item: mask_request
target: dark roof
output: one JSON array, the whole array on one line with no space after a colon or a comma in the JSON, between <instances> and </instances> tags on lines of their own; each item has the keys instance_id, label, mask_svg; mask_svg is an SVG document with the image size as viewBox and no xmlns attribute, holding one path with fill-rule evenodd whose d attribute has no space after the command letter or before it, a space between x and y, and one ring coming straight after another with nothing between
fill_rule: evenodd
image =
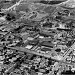
<instances>
[{"instance_id":1,"label":"dark roof","mask_svg":"<svg viewBox=\"0 0 75 75\"><path fill-rule=\"evenodd\" d=\"M59 52L62 50L59 48L58 48L54 51Z\"/></svg>"},{"instance_id":2,"label":"dark roof","mask_svg":"<svg viewBox=\"0 0 75 75\"><path fill-rule=\"evenodd\" d=\"M72 41L67 41L69 42L65 44L68 46L72 46L74 42L74 40L70 40Z\"/></svg>"},{"instance_id":3,"label":"dark roof","mask_svg":"<svg viewBox=\"0 0 75 75\"><path fill-rule=\"evenodd\" d=\"M53 24L54 23L49 23L47 22L43 24L43 27L50 27L51 28Z\"/></svg>"},{"instance_id":4,"label":"dark roof","mask_svg":"<svg viewBox=\"0 0 75 75\"><path fill-rule=\"evenodd\" d=\"M32 45L37 45L39 42L39 40L32 40L34 41L29 41L29 44Z\"/></svg>"},{"instance_id":5,"label":"dark roof","mask_svg":"<svg viewBox=\"0 0 75 75\"><path fill-rule=\"evenodd\" d=\"M64 0L58 0L56 1L57 0L52 1L54 0L50 1L41 0L40 3L53 5L54 4L58 4L64 2Z\"/></svg>"},{"instance_id":6,"label":"dark roof","mask_svg":"<svg viewBox=\"0 0 75 75\"><path fill-rule=\"evenodd\" d=\"M55 33L51 32L43 32L43 31L39 33L41 36L47 37L55 35Z\"/></svg>"},{"instance_id":7,"label":"dark roof","mask_svg":"<svg viewBox=\"0 0 75 75\"><path fill-rule=\"evenodd\" d=\"M52 44L52 43L47 41L43 41L41 44L41 46L45 46L48 47L53 48L54 44Z\"/></svg>"},{"instance_id":8,"label":"dark roof","mask_svg":"<svg viewBox=\"0 0 75 75\"><path fill-rule=\"evenodd\" d=\"M43 48L40 50L45 51L51 51L51 49L49 48Z\"/></svg>"},{"instance_id":9,"label":"dark roof","mask_svg":"<svg viewBox=\"0 0 75 75\"><path fill-rule=\"evenodd\" d=\"M67 31L72 31L72 29L67 29L57 28L57 30L61 30L60 31L62 30Z\"/></svg>"},{"instance_id":10,"label":"dark roof","mask_svg":"<svg viewBox=\"0 0 75 75\"><path fill-rule=\"evenodd\" d=\"M67 70L67 71L64 72L64 71L60 74L64 75L74 75L74 74L71 70Z\"/></svg>"}]
</instances>

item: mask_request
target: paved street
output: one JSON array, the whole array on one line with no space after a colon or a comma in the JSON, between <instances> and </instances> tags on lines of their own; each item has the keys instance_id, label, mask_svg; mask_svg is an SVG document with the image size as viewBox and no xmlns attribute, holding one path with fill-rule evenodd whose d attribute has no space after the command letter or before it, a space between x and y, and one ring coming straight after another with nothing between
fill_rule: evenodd
<instances>
[{"instance_id":1,"label":"paved street","mask_svg":"<svg viewBox=\"0 0 75 75\"><path fill-rule=\"evenodd\" d=\"M64 53L63 60L65 60L68 54L75 49L75 43L66 51L68 52Z\"/></svg>"},{"instance_id":2,"label":"paved street","mask_svg":"<svg viewBox=\"0 0 75 75\"><path fill-rule=\"evenodd\" d=\"M64 62L64 61L69 53L74 50L72 49L75 49L75 42L67 51L63 57L63 60L56 65L53 69L53 71L49 74L52 75L54 71L55 70L60 67L58 66L62 64L60 63L64 63L70 65L75 65L70 63Z\"/></svg>"}]
</instances>

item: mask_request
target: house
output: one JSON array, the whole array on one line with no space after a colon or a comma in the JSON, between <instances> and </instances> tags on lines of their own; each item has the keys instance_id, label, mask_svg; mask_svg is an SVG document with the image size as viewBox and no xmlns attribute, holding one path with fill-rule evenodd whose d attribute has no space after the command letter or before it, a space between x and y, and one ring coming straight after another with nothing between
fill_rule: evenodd
<instances>
[{"instance_id":1,"label":"house","mask_svg":"<svg viewBox=\"0 0 75 75\"><path fill-rule=\"evenodd\" d=\"M47 47L52 48L54 47L54 43L53 45L52 43L47 41L44 41L39 45Z\"/></svg>"}]
</instances>

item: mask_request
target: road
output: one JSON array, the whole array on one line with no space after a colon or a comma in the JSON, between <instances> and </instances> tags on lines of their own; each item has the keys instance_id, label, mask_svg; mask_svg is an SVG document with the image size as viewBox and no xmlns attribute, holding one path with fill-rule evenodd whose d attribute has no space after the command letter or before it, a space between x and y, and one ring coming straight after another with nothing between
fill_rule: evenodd
<instances>
[{"instance_id":1,"label":"road","mask_svg":"<svg viewBox=\"0 0 75 75\"><path fill-rule=\"evenodd\" d=\"M8 8L3 10L2 12L6 12L19 5L23 0L20 0L20 1Z\"/></svg>"},{"instance_id":2,"label":"road","mask_svg":"<svg viewBox=\"0 0 75 75\"><path fill-rule=\"evenodd\" d=\"M66 52L63 57L63 58L62 62L61 60L58 60L54 58L47 54L37 53L39 52L29 50L29 49L22 47L6 47L12 49L13 50L17 50L22 52L26 52L31 54L35 54L39 56L42 56L48 58L52 58L52 59L57 61L58 63L54 66L53 70L48 74L51 75L55 72L53 71L59 68L59 65L61 65L61 63L69 64L70 65L74 65L66 62L64 62L64 61L69 53L74 50L72 49L75 49L75 42Z\"/></svg>"},{"instance_id":3,"label":"road","mask_svg":"<svg viewBox=\"0 0 75 75\"><path fill-rule=\"evenodd\" d=\"M55 57L51 57L51 55L49 54L45 54L34 51L28 49L23 47L6 47L13 50L17 50L21 52L26 52L32 54L39 55L37 56L42 56L46 58L50 58L58 62L64 63L67 64L71 64L57 59Z\"/></svg>"},{"instance_id":4,"label":"road","mask_svg":"<svg viewBox=\"0 0 75 75\"><path fill-rule=\"evenodd\" d=\"M70 65L75 65L70 63L64 62L64 61L67 57L68 54L75 49L75 42L66 52L65 54L64 52L63 60L56 65L53 69L53 71L48 75L53 75L54 71L55 70L60 67L58 66L62 64L61 63L69 64Z\"/></svg>"},{"instance_id":5,"label":"road","mask_svg":"<svg viewBox=\"0 0 75 75\"><path fill-rule=\"evenodd\" d=\"M66 51L68 52L64 53L63 60L65 60L68 54L75 49L75 43Z\"/></svg>"},{"instance_id":6,"label":"road","mask_svg":"<svg viewBox=\"0 0 75 75\"><path fill-rule=\"evenodd\" d=\"M13 50L17 50L21 52L26 52L32 54L39 55L37 56L42 56L46 58L52 58L52 59L57 61L60 62L61 62L61 60L57 60L55 57L51 57L51 55L50 54L46 54L42 53L32 50L26 49L28 48L20 47L6 47Z\"/></svg>"}]
</instances>

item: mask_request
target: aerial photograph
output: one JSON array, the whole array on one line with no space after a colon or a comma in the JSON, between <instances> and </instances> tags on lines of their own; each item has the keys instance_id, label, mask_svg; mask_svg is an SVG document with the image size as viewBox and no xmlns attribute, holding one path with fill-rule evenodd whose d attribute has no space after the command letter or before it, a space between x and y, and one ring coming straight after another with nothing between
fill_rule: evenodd
<instances>
[{"instance_id":1,"label":"aerial photograph","mask_svg":"<svg viewBox=\"0 0 75 75\"><path fill-rule=\"evenodd\" d=\"M75 0L0 0L0 75L75 75Z\"/></svg>"}]
</instances>

